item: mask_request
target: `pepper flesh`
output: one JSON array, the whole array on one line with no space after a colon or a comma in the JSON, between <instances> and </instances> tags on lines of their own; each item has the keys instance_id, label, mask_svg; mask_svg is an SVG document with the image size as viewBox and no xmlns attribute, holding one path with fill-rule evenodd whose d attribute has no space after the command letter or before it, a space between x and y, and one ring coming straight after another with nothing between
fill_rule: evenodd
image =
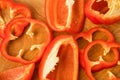
<instances>
[{"instance_id":1,"label":"pepper flesh","mask_svg":"<svg viewBox=\"0 0 120 80\"><path fill-rule=\"evenodd\" d=\"M27 18L18 18L16 19L15 19L8 24L6 29L5 30L6 37L3 40L1 44L1 54L8 59L13 61L20 62L26 64L34 62L37 62L41 57L45 49L51 40L51 35L50 31L47 26L47 25L40 21L35 20ZM26 24L27 23L29 24Z\"/></svg>"},{"instance_id":2,"label":"pepper flesh","mask_svg":"<svg viewBox=\"0 0 120 80\"><path fill-rule=\"evenodd\" d=\"M111 0L88 0L88 1L85 6L85 13L88 18L93 22L97 24L105 24L109 25L119 21L120 19L120 8L119 10L120 5L120 1L118 0L113 0L115 1Z\"/></svg>"},{"instance_id":3,"label":"pepper flesh","mask_svg":"<svg viewBox=\"0 0 120 80\"><path fill-rule=\"evenodd\" d=\"M84 49L84 55L83 56L84 66L85 64L84 68L86 73L91 80L95 80L93 76L92 75L92 67L94 71L95 68L95 70L99 69L108 68L114 66L116 63L117 65L117 63L119 59L119 52L117 48L120 47L120 45L114 42L105 42L100 40L96 40L98 41L95 41L91 43ZM90 60L88 57L88 53L90 49L93 45L96 45L94 44L99 44L103 47L104 51L103 50L103 55L101 55L101 58L100 56L98 61L93 61L95 62L91 61ZM103 59L103 56L107 56L107 54L111 54L111 50L113 55L114 54L113 58L114 57L113 59L112 57L113 60L109 62L108 60L108 62Z\"/></svg>"},{"instance_id":4,"label":"pepper flesh","mask_svg":"<svg viewBox=\"0 0 120 80\"><path fill-rule=\"evenodd\" d=\"M29 9L26 5L16 3L11 0L0 0L0 36L1 38L5 37L4 34L4 30L6 26L12 19L20 17L25 17L30 18L31 17L31 13Z\"/></svg>"},{"instance_id":5,"label":"pepper flesh","mask_svg":"<svg viewBox=\"0 0 120 80\"><path fill-rule=\"evenodd\" d=\"M39 76L40 80L48 80L46 79L55 80L77 80L78 74L78 48L75 41L72 36L65 35L63 36L59 36L54 39L46 50L44 55L41 61L39 68Z\"/></svg>"},{"instance_id":6,"label":"pepper flesh","mask_svg":"<svg viewBox=\"0 0 120 80\"><path fill-rule=\"evenodd\" d=\"M48 23L49 24L51 29L58 32L66 31L72 33L76 33L80 31L83 27L84 17L84 7L83 9L84 5L84 0L53 0L55 1L51 0L46 0L45 5L45 12Z\"/></svg>"},{"instance_id":7,"label":"pepper flesh","mask_svg":"<svg viewBox=\"0 0 120 80\"><path fill-rule=\"evenodd\" d=\"M111 32L104 28L100 27L97 27L93 28L85 32L79 33L76 37L75 35L75 39L76 39L78 43L79 49L80 60L79 60L82 67L85 67L83 58L84 52L84 50L88 44L89 45L92 41L93 42L96 40L100 40L108 42L114 42L115 41L114 37ZM92 71L96 71L101 69L103 67L96 66L96 68L92 68ZM98 38L98 35L102 35L100 36Z\"/></svg>"}]
</instances>

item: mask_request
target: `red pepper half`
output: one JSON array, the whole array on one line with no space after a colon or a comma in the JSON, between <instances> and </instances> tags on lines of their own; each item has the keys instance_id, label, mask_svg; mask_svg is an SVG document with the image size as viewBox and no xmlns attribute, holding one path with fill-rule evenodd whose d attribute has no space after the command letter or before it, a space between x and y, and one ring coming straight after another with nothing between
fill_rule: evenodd
<instances>
[{"instance_id":1,"label":"red pepper half","mask_svg":"<svg viewBox=\"0 0 120 80\"><path fill-rule=\"evenodd\" d=\"M51 29L53 29L55 31L60 31L58 32L62 31L66 31L71 33L75 33L80 31L83 27L84 17L84 0L45 0L45 12L48 23L50 25Z\"/></svg>"},{"instance_id":2,"label":"red pepper half","mask_svg":"<svg viewBox=\"0 0 120 80\"><path fill-rule=\"evenodd\" d=\"M45 49L51 40L51 35L50 31L47 26L47 25L40 21L27 18L18 18L16 19L15 19L8 24L6 30L5 28L5 33L6 35L1 44L1 54L8 59L14 61L20 62L25 64L38 61L41 57ZM27 23L29 24L26 24Z\"/></svg>"},{"instance_id":3,"label":"red pepper half","mask_svg":"<svg viewBox=\"0 0 120 80\"><path fill-rule=\"evenodd\" d=\"M114 37L111 32L104 28L100 27L96 27L94 28L93 28L85 32L79 33L76 37L75 35L75 39L76 39L78 43L79 49L80 60L81 66L85 66L84 64L84 60L83 62L82 58L84 54L84 52L83 52L86 46L90 43L96 40L102 40L107 42L111 42L115 41ZM95 68L93 68L94 70L95 72ZM99 36L100 35L102 36Z\"/></svg>"},{"instance_id":4,"label":"red pepper half","mask_svg":"<svg viewBox=\"0 0 120 80\"><path fill-rule=\"evenodd\" d=\"M95 40L97 41L94 41L88 45L87 46L84 50L83 58L82 58L84 62L84 66L85 64L84 68L86 72L86 73L90 79L91 80L95 80L93 76L92 77L92 73L91 70L95 70L93 69L98 70L104 68L108 68L114 66L116 63L117 65L117 63L119 59L119 52L117 48L120 47L120 45L114 42L107 42L99 40ZM95 55L99 56L95 58L99 60L97 61L91 58L93 57L90 57ZM102 51L100 56L99 54L97 54L101 51ZM98 46L99 50L100 51L96 51ZM106 57L108 56L112 58L110 58Z\"/></svg>"},{"instance_id":5,"label":"red pepper half","mask_svg":"<svg viewBox=\"0 0 120 80\"><path fill-rule=\"evenodd\" d=\"M63 36L59 36L54 39L50 44L46 50L44 56L42 58L39 68L39 74L40 80L77 80L78 74L78 48L76 42L73 38L72 36L65 35Z\"/></svg>"},{"instance_id":6,"label":"red pepper half","mask_svg":"<svg viewBox=\"0 0 120 80\"><path fill-rule=\"evenodd\" d=\"M0 0L0 37L2 37L3 39L4 35L4 30L6 26L7 23L8 25L9 21L10 21L14 18L21 17L31 17L31 13L27 6L24 6L26 5L16 3L11 0Z\"/></svg>"},{"instance_id":7,"label":"red pepper half","mask_svg":"<svg viewBox=\"0 0 120 80\"><path fill-rule=\"evenodd\" d=\"M11 69L1 72L0 73L0 80L31 80L33 72L34 72L35 64L33 63L31 64L30 64L18 67Z\"/></svg>"},{"instance_id":8,"label":"red pepper half","mask_svg":"<svg viewBox=\"0 0 120 80\"><path fill-rule=\"evenodd\" d=\"M97 24L112 24L120 20L120 18L119 5L120 1L119 0L115 1L111 0L88 0L85 6L85 13L88 18L92 21Z\"/></svg>"}]
</instances>

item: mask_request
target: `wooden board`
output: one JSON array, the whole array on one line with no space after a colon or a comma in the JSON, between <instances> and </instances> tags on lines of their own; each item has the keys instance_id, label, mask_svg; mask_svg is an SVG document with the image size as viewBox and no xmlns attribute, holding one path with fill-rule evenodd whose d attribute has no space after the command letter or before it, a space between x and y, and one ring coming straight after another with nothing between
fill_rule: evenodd
<instances>
[{"instance_id":1,"label":"wooden board","mask_svg":"<svg viewBox=\"0 0 120 80\"><path fill-rule=\"evenodd\" d=\"M46 0L13 0L19 3L22 3L28 5L29 9L30 8L32 12L32 17L36 19L44 21L46 24L46 21L44 13L44 1ZM114 24L108 26L106 25L97 25L93 24L90 20L86 18L85 21L84 27L83 31L89 30L89 29L97 26L101 26L106 28L111 31L114 35L116 39L117 42L120 43L120 22L118 22ZM108 77L107 71L109 70L113 72L116 76L120 78L120 72L119 74L120 70L120 66L116 66L114 67L109 69L105 69L98 72L94 72L93 75L96 79L97 80L107 80L106 77L107 75ZM79 71L79 79L77 80L89 80L84 71L80 66ZM38 66L36 66L36 69L35 74L32 80L39 80L37 76L37 70Z\"/></svg>"}]
</instances>

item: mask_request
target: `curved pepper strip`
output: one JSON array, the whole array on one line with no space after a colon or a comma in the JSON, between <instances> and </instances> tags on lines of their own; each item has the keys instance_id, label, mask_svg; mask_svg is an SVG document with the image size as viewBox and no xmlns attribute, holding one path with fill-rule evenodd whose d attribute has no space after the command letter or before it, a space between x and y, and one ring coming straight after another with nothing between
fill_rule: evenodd
<instances>
[{"instance_id":1,"label":"curved pepper strip","mask_svg":"<svg viewBox=\"0 0 120 80\"><path fill-rule=\"evenodd\" d=\"M0 37L3 38L5 37L4 32L4 30L6 26L12 19L20 17L25 17L30 18L31 17L31 13L27 6L26 6L22 4L16 3L11 0L0 0Z\"/></svg>"},{"instance_id":2,"label":"curved pepper strip","mask_svg":"<svg viewBox=\"0 0 120 80\"><path fill-rule=\"evenodd\" d=\"M97 39L94 39L93 36L94 33L98 31L103 32L106 34L107 34L107 39L103 40L105 41L110 42L115 41L115 39L112 33L106 29L101 27L96 27L94 28L93 28L89 30L88 29L88 33L91 35L89 35L91 39L91 41L97 40L100 39L98 40L102 40L104 39L102 38L98 39L100 38ZM87 33L86 32L86 34L87 34ZM102 35L101 34L101 36L102 36ZM89 40L90 40L90 39L89 38Z\"/></svg>"},{"instance_id":3,"label":"curved pepper strip","mask_svg":"<svg viewBox=\"0 0 120 80\"><path fill-rule=\"evenodd\" d=\"M78 47L76 43L76 42L72 36L68 35L62 35L64 36L59 36L54 39L48 46L42 58L39 68L39 76L40 80L77 80L78 74Z\"/></svg>"},{"instance_id":4,"label":"curved pepper strip","mask_svg":"<svg viewBox=\"0 0 120 80\"><path fill-rule=\"evenodd\" d=\"M58 32L65 31L72 33L76 33L80 31L81 29L82 31L84 20L84 0L45 0L45 12L48 23L49 24L51 29L53 29L53 30Z\"/></svg>"},{"instance_id":5,"label":"curved pepper strip","mask_svg":"<svg viewBox=\"0 0 120 80\"><path fill-rule=\"evenodd\" d=\"M99 40L97 39L93 39L93 34L98 31L102 32L106 34L107 34L107 39L103 41L105 41L110 42L115 41L114 37L112 33L106 29L101 27L95 27L85 32L83 32L76 35L78 36L75 36L75 38L76 40L82 37L83 38L87 40L89 42L91 42L95 40ZM99 39L100 40L103 38Z\"/></svg>"},{"instance_id":6,"label":"curved pepper strip","mask_svg":"<svg viewBox=\"0 0 120 80\"><path fill-rule=\"evenodd\" d=\"M85 64L84 68L86 72L86 73L90 79L91 80L95 80L93 76L92 75L92 70L91 72L92 68L93 67L96 69L94 70L105 68L111 67L116 64L117 64L117 63L119 59L119 52L117 48L120 47L120 45L114 42L107 42L99 40L97 40L93 42L88 45L87 46L84 50L83 58L82 58L84 62L84 66ZM101 55L99 59L99 61L95 61L95 62L89 60L88 56L88 52L92 46L96 45L94 44L100 44L104 49L104 55ZM114 54L114 58L113 62L108 62L104 61L104 59L102 57L107 55L110 50L112 50ZM97 64L97 67L95 67L93 66L96 66Z\"/></svg>"},{"instance_id":7,"label":"curved pepper strip","mask_svg":"<svg viewBox=\"0 0 120 80\"><path fill-rule=\"evenodd\" d=\"M120 19L120 12L119 7L120 1L118 0L112 1L114 0L88 0L85 6L85 13L88 18L93 22L96 24L108 24L106 25L112 24L119 21Z\"/></svg>"},{"instance_id":8,"label":"curved pepper strip","mask_svg":"<svg viewBox=\"0 0 120 80\"><path fill-rule=\"evenodd\" d=\"M18 18L16 19L15 19L8 24L6 29L5 30L6 37L3 40L1 44L1 54L6 58L13 61L19 62L25 64L36 62L40 59L45 49L51 40L51 33L47 25L40 21L27 18ZM29 24L26 24L27 23Z\"/></svg>"},{"instance_id":9,"label":"curved pepper strip","mask_svg":"<svg viewBox=\"0 0 120 80\"><path fill-rule=\"evenodd\" d=\"M86 45L85 45L81 48L79 48L80 60L81 66L84 67L85 65L84 64L84 60L82 60L84 53L85 52L83 52L85 47L92 42L96 40L101 40L109 42L111 42L115 41L114 37L111 32L104 28L100 27L96 27L94 28L93 28L85 32L80 33L76 36L75 37L76 41L77 40L81 38L83 38L87 41L88 41ZM108 38L103 40L103 38L97 38L99 39L95 38L94 40L93 35L96 31L97 32L98 31L105 33L107 37ZM96 71L95 67L94 69L93 67L92 70ZM82 44L78 44L78 46L80 45ZM100 69L101 69L101 68L100 67ZM98 69L97 68L97 70L98 70Z\"/></svg>"}]
</instances>

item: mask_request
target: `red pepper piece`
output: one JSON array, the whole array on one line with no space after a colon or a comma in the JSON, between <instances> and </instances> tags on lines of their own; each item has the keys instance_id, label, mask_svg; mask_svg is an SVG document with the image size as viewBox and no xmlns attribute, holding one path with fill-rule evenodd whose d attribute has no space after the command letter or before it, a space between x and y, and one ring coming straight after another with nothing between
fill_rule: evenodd
<instances>
[{"instance_id":1,"label":"red pepper piece","mask_svg":"<svg viewBox=\"0 0 120 80\"><path fill-rule=\"evenodd\" d=\"M103 41L112 42L112 41L115 41L115 39L112 33L106 29L101 27L96 27L89 30L88 30L88 32L90 35L89 35L91 37L91 41L94 41L94 40L103 40ZM102 36L100 37L100 36ZM87 33L86 33L87 34ZM95 35L96 34L96 35ZM99 35L99 36L98 35ZM95 36L95 37L94 37Z\"/></svg>"},{"instance_id":2,"label":"red pepper piece","mask_svg":"<svg viewBox=\"0 0 120 80\"><path fill-rule=\"evenodd\" d=\"M114 42L106 42L99 40L95 40L97 41L94 41L88 45L87 46L84 50L83 58L82 58L84 62L84 66L85 64L84 68L86 72L86 73L90 79L91 80L95 80L93 76L92 77L92 72L91 71L95 69L95 70L99 70L103 68L108 68L114 66L116 63L117 65L117 63L119 59L119 50L118 52L117 48L120 47L120 45ZM90 51L91 48L93 50L92 48L96 45L98 44L101 45L104 50L103 53L104 54L99 56L99 60L97 61L91 61L88 56L88 55ZM106 58L103 59L103 57L104 57L111 53L112 51L112 55L114 52L114 57L112 61L107 61L103 60ZM95 51L96 48L94 48ZM92 55L94 55L93 53Z\"/></svg>"},{"instance_id":3,"label":"red pepper piece","mask_svg":"<svg viewBox=\"0 0 120 80\"><path fill-rule=\"evenodd\" d=\"M66 31L72 33L76 33L80 31L83 27L84 17L84 0L46 0L45 3L45 12L48 23L50 26L50 28L54 30L55 31L61 32L62 31Z\"/></svg>"},{"instance_id":4,"label":"red pepper piece","mask_svg":"<svg viewBox=\"0 0 120 80\"><path fill-rule=\"evenodd\" d=\"M90 43L91 42L95 40L103 40L109 42L115 41L113 34L109 31L107 29L101 27L95 27L85 32L79 33L77 36L75 36L75 39L78 40L79 38L82 38L86 40ZM98 37L98 35L101 35L101 37L100 36ZM81 47L82 50L84 47ZM97 34L95 35L95 34ZM98 34L97 33L98 33ZM96 35L97 35L97 36ZM94 37L95 36L95 37Z\"/></svg>"},{"instance_id":5,"label":"red pepper piece","mask_svg":"<svg viewBox=\"0 0 120 80\"><path fill-rule=\"evenodd\" d=\"M77 40L79 48L80 60L81 66L84 66L84 60L83 62L82 58L84 54L84 52L83 52L85 48L87 45L95 40L101 40L109 42L115 41L114 37L111 32L104 28L100 27L97 27L93 28L85 32L80 33L76 36L75 37L76 41ZM100 35L102 36L99 36ZM95 69L94 70L95 72Z\"/></svg>"},{"instance_id":6,"label":"red pepper piece","mask_svg":"<svg viewBox=\"0 0 120 80\"><path fill-rule=\"evenodd\" d=\"M6 37L3 40L1 46L1 54L8 59L13 61L20 62L25 64L29 63L36 62L40 59L45 49L51 40L51 35L50 31L47 26L47 25L40 21L27 18L19 18L15 19L8 24L6 29L5 30ZM29 24L26 24L27 23Z\"/></svg>"},{"instance_id":7,"label":"red pepper piece","mask_svg":"<svg viewBox=\"0 0 120 80\"><path fill-rule=\"evenodd\" d=\"M42 58L39 68L39 76L40 80L77 80L78 74L78 48L76 42L73 37L68 35L63 35L65 36L59 36L54 39L50 44L46 50L44 56Z\"/></svg>"},{"instance_id":8,"label":"red pepper piece","mask_svg":"<svg viewBox=\"0 0 120 80\"><path fill-rule=\"evenodd\" d=\"M0 37L2 37L3 39L4 35L4 30L6 26L9 22L10 21L14 18L23 17L31 18L29 17L31 17L31 13L27 6L24 6L26 5L16 3L11 0L0 0Z\"/></svg>"},{"instance_id":9,"label":"red pepper piece","mask_svg":"<svg viewBox=\"0 0 120 80\"><path fill-rule=\"evenodd\" d=\"M31 64L30 64L18 67L11 69L1 72L0 73L0 80L30 80L32 77L33 71L34 73L35 64L33 63Z\"/></svg>"},{"instance_id":10,"label":"red pepper piece","mask_svg":"<svg viewBox=\"0 0 120 80\"><path fill-rule=\"evenodd\" d=\"M112 24L120 20L119 4L120 2L119 0L115 1L111 0L107 1L109 0L88 0L88 1L85 6L85 13L88 18L93 22L97 24L108 24L106 25Z\"/></svg>"}]
</instances>

